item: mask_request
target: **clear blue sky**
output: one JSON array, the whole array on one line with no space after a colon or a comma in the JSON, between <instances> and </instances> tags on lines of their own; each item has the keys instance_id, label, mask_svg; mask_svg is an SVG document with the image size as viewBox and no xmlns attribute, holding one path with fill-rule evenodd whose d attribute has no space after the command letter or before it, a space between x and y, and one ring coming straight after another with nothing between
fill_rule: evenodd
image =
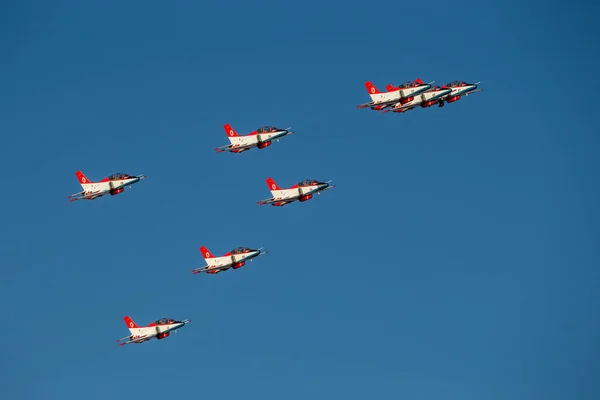
<instances>
[{"instance_id":1,"label":"clear blue sky","mask_svg":"<svg viewBox=\"0 0 600 400\"><path fill-rule=\"evenodd\" d=\"M2 399L60 400L172 396L214 399L462 399L596 399L600 397L599 292L599 134L597 122L599 7L582 2L472 1L412 2L131 2L31 1L0 5L0 166L3 170L0 301L6 319L0 332L0 390ZM441 84L454 80L482 81L483 92L446 107L383 115L354 107L369 100L364 84L367 79L381 87L419 78ZM216 154L212 148L228 143L222 127L227 122L243 134L263 125L291 126L298 132L265 150L236 154ZM68 204L66 196L81 190L74 173L79 168L94 180L118 171L149 176L122 195ZM270 175L283 187L307 178L334 181L338 187L306 203L280 208L255 205L269 195L264 179ZM237 246L264 246L270 253L239 270L212 276L193 276L190 270L205 265L198 250L202 244L219 255ZM143 325L162 317L191 318L193 322L168 339L117 349L115 340L128 334L124 314Z\"/></svg>"}]
</instances>

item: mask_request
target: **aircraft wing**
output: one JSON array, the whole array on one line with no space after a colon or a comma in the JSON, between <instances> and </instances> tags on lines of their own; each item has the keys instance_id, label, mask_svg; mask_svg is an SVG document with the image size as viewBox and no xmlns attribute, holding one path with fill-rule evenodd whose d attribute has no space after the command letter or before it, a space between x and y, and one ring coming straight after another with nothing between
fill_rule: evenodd
<instances>
[{"instance_id":1,"label":"aircraft wing","mask_svg":"<svg viewBox=\"0 0 600 400\"><path fill-rule=\"evenodd\" d=\"M217 271L219 272L224 271L230 268L231 268L232 264L226 264L228 265L224 265L215 267L210 267L208 266L200 268L197 268L193 270L192 271L193 274L197 274L210 271Z\"/></svg>"},{"instance_id":2,"label":"aircraft wing","mask_svg":"<svg viewBox=\"0 0 600 400\"><path fill-rule=\"evenodd\" d=\"M398 99L394 100L390 100L381 102L371 102L358 105L357 108L377 107L378 106L386 106L386 107L396 103L398 103Z\"/></svg>"},{"instance_id":3,"label":"aircraft wing","mask_svg":"<svg viewBox=\"0 0 600 400\"><path fill-rule=\"evenodd\" d=\"M147 341L151 339L148 335L144 335L144 336L133 338L130 337L132 336L127 337L117 340L117 342L121 342L117 345L119 346L123 346L127 344L131 344L140 343ZM122 341L126 339L130 339L129 341L123 342Z\"/></svg>"},{"instance_id":4,"label":"aircraft wing","mask_svg":"<svg viewBox=\"0 0 600 400\"><path fill-rule=\"evenodd\" d=\"M85 199L90 200L95 199L101 197L105 195L110 192L107 190L105 191L100 191L87 194L84 192L79 192L69 196L66 197L70 199L69 201L72 202L78 200L83 200Z\"/></svg>"},{"instance_id":5,"label":"aircraft wing","mask_svg":"<svg viewBox=\"0 0 600 400\"><path fill-rule=\"evenodd\" d=\"M223 146L216 148L215 147L215 151L220 152L231 151L235 150L240 152L248 150L256 146L256 144L252 144L241 146L234 146L230 144L230 145Z\"/></svg>"},{"instance_id":6,"label":"aircraft wing","mask_svg":"<svg viewBox=\"0 0 600 400\"><path fill-rule=\"evenodd\" d=\"M357 106L355 107L360 108L365 108L373 106L375 104L372 102L368 102L370 103L364 103Z\"/></svg>"},{"instance_id":7,"label":"aircraft wing","mask_svg":"<svg viewBox=\"0 0 600 400\"><path fill-rule=\"evenodd\" d=\"M296 197L291 197L283 199L279 199L279 200L272 198L259 201L256 203L259 205L271 204L276 203L284 203L283 205L293 202L297 200L298 200L299 196L294 196Z\"/></svg>"},{"instance_id":8,"label":"aircraft wing","mask_svg":"<svg viewBox=\"0 0 600 400\"><path fill-rule=\"evenodd\" d=\"M418 107L418 105L411 105L409 106L402 106L394 108L389 109L382 111L382 113L393 112L405 112L413 109Z\"/></svg>"}]
</instances>

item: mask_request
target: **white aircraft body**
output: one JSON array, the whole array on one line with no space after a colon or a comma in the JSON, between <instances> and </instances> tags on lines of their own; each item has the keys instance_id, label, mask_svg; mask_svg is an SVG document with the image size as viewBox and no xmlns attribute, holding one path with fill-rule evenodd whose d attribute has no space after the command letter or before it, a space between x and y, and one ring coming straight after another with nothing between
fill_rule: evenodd
<instances>
[{"instance_id":1,"label":"white aircraft body","mask_svg":"<svg viewBox=\"0 0 600 400\"><path fill-rule=\"evenodd\" d=\"M206 267L198 268L192 270L193 275L205 272L211 274L216 274L227 270L231 268L236 269L243 267L247 261L251 261L255 258L268 253L267 251L262 251L262 248L257 249L253 249L245 247L239 247L234 249L222 256L215 257L205 246L199 247L202 255L208 265Z\"/></svg>"},{"instance_id":2,"label":"white aircraft body","mask_svg":"<svg viewBox=\"0 0 600 400\"><path fill-rule=\"evenodd\" d=\"M130 186L147 177L143 175L132 176L124 173L116 173L98 182L91 181L84 175L82 171L77 171L76 175L83 189L82 191L69 196L71 202L78 200L93 200L108 194L113 195L113 196L123 192L125 188Z\"/></svg>"},{"instance_id":3,"label":"white aircraft body","mask_svg":"<svg viewBox=\"0 0 600 400\"><path fill-rule=\"evenodd\" d=\"M418 95L430 89L433 82L426 84L419 78L412 82L408 81L397 87L393 91L381 92L369 81L364 84L372 100L371 102L359 105L358 108L366 108L368 107L374 110L382 110L398 103L405 104L410 102Z\"/></svg>"},{"instance_id":4,"label":"white aircraft body","mask_svg":"<svg viewBox=\"0 0 600 400\"><path fill-rule=\"evenodd\" d=\"M274 206L283 206L296 201L304 202L311 199L315 193L319 194L323 191L331 189L335 187L335 185L330 185L330 181L326 182L322 182L315 180L305 180L286 189L283 189L278 186L273 179L269 177L266 182L273 197L263 200L257 202L258 205L270 204Z\"/></svg>"},{"instance_id":5,"label":"white aircraft body","mask_svg":"<svg viewBox=\"0 0 600 400\"><path fill-rule=\"evenodd\" d=\"M457 101L463 96L468 96L475 93L483 91L483 89L477 86L482 82L470 83L458 81L454 81L442 86L444 88L448 88L452 90L448 95L443 97L441 100L450 103Z\"/></svg>"},{"instance_id":6,"label":"white aircraft body","mask_svg":"<svg viewBox=\"0 0 600 400\"><path fill-rule=\"evenodd\" d=\"M170 333L188 324L191 320L178 321L171 318L162 318L146 326L139 327L129 316L125 316L124 320L131 334L131 335L117 340L119 347L128 344L139 344L155 338L159 340L170 336Z\"/></svg>"},{"instance_id":7,"label":"white aircraft body","mask_svg":"<svg viewBox=\"0 0 600 400\"><path fill-rule=\"evenodd\" d=\"M230 141L229 145L222 146L215 149L218 152L224 152L241 153L255 147L262 149L271 145L273 140L277 141L284 136L295 133L290 128L282 129L271 126L264 126L246 135L238 135L236 131L228 124L224 124L224 129Z\"/></svg>"}]
</instances>

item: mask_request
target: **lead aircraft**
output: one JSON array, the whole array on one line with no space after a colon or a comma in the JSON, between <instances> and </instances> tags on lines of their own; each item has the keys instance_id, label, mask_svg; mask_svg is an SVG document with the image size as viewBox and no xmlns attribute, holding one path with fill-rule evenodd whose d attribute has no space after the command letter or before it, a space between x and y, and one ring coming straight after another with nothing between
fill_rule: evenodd
<instances>
[{"instance_id":1,"label":"lead aircraft","mask_svg":"<svg viewBox=\"0 0 600 400\"><path fill-rule=\"evenodd\" d=\"M124 320L127 326L130 331L131 335L117 340L118 346L123 346L127 344L139 344L152 339L155 338L159 340L168 337L172 331L175 331L192 321L187 319L182 321L175 320L171 318L162 318L146 326L139 327L129 316L125 316Z\"/></svg>"},{"instance_id":2,"label":"lead aircraft","mask_svg":"<svg viewBox=\"0 0 600 400\"><path fill-rule=\"evenodd\" d=\"M483 89L477 87L482 82L470 83L462 81L453 81L441 87L451 89L451 93L441 99L442 103L444 102L451 103L457 101L463 96L468 96L474 93L483 91ZM440 104L440 108L441 106L444 104Z\"/></svg>"},{"instance_id":3,"label":"lead aircraft","mask_svg":"<svg viewBox=\"0 0 600 400\"><path fill-rule=\"evenodd\" d=\"M380 111L398 104L404 105L414 100L416 96L432 88L432 82L425 84L419 77L413 82L408 81L401 85L385 92L381 92L369 81L365 82L365 86L371 98L371 102L358 105L357 108L369 108Z\"/></svg>"},{"instance_id":4,"label":"lead aircraft","mask_svg":"<svg viewBox=\"0 0 600 400\"><path fill-rule=\"evenodd\" d=\"M198 268L192 270L193 275L205 272L209 274L216 274L227 270L231 268L236 269L243 267L247 261L251 261L255 258L268 253L267 251L261 251L263 248L253 249L245 247L238 247L225 254L222 256L216 257L204 246L199 248L202 255L208 265L206 267Z\"/></svg>"},{"instance_id":5,"label":"lead aircraft","mask_svg":"<svg viewBox=\"0 0 600 400\"><path fill-rule=\"evenodd\" d=\"M286 189L281 189L270 176L266 181L266 182L273 197L265 200L258 201L257 204L261 205L268 204L275 206L283 206L298 200L298 201L303 202L311 199L315 193L320 194L320 192L334 188L336 185L330 185L331 181L323 182L315 180L305 180L294 185Z\"/></svg>"},{"instance_id":6,"label":"lead aircraft","mask_svg":"<svg viewBox=\"0 0 600 400\"><path fill-rule=\"evenodd\" d=\"M93 200L108 194L113 195L113 196L123 192L125 188L138 182L147 177L144 175L140 175L134 176L123 173L116 173L97 182L90 181L83 173L82 171L77 171L76 175L83 189L83 191L68 196L70 202L78 200Z\"/></svg>"},{"instance_id":7,"label":"lead aircraft","mask_svg":"<svg viewBox=\"0 0 600 400\"><path fill-rule=\"evenodd\" d=\"M236 131L229 124L225 124L224 129L230 141L229 145L222 146L214 149L218 152L224 152L241 153L256 147L262 149L271 145L273 140L279 141L279 139L287 135L295 133L291 129L291 127L286 129L280 129L273 126L264 126L246 135L238 135Z\"/></svg>"}]
</instances>

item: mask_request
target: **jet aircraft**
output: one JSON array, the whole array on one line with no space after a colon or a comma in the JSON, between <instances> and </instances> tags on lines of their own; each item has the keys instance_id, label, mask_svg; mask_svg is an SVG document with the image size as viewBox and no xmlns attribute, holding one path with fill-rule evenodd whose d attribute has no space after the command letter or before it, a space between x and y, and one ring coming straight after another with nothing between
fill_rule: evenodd
<instances>
[{"instance_id":1,"label":"jet aircraft","mask_svg":"<svg viewBox=\"0 0 600 400\"><path fill-rule=\"evenodd\" d=\"M222 146L214 149L218 152L224 152L241 153L256 147L262 149L271 145L273 140L279 141L279 139L287 135L295 133L290 129L292 128L281 129L271 126L264 126L246 135L238 135L234 129L229 124L225 124L224 129L230 141L229 145Z\"/></svg>"},{"instance_id":2,"label":"jet aircraft","mask_svg":"<svg viewBox=\"0 0 600 400\"><path fill-rule=\"evenodd\" d=\"M159 340L170 336L170 333L188 324L191 320L186 319L182 321L175 320L171 318L162 318L146 326L139 327L129 316L125 316L124 320L127 326L130 331L131 335L117 340L118 346L123 346L127 344L139 344L152 339L155 338Z\"/></svg>"},{"instance_id":3,"label":"jet aircraft","mask_svg":"<svg viewBox=\"0 0 600 400\"><path fill-rule=\"evenodd\" d=\"M294 185L286 189L282 189L277 185L273 179L269 177L266 182L273 197L268 199L257 202L258 205L270 204L274 206L283 206L298 200L298 201L303 202L311 199L315 193L319 194L323 191L331 189L335 187L335 185L330 185L330 181L326 182L322 182L315 180L305 180Z\"/></svg>"},{"instance_id":4,"label":"jet aircraft","mask_svg":"<svg viewBox=\"0 0 600 400\"><path fill-rule=\"evenodd\" d=\"M441 98L442 103L440 105L441 108L443 101L450 103L457 101L463 96L465 97L474 93L483 91L483 89L477 87L482 82L470 83L459 81L453 81L443 86L443 88L448 88L452 90L448 95Z\"/></svg>"},{"instance_id":5,"label":"jet aircraft","mask_svg":"<svg viewBox=\"0 0 600 400\"><path fill-rule=\"evenodd\" d=\"M433 82L425 84L419 77L413 82L408 81L401 85L385 92L381 92L374 86L372 82L368 81L364 84L371 98L371 102L358 105L357 108L366 108L368 107L374 110L382 110L390 107L396 104L404 105L413 101L415 97L431 88Z\"/></svg>"},{"instance_id":6,"label":"jet aircraft","mask_svg":"<svg viewBox=\"0 0 600 400\"><path fill-rule=\"evenodd\" d=\"M193 275L205 272L209 274L216 274L227 270L231 268L236 269L243 267L247 261L251 261L255 258L268 253L267 251L261 251L263 248L253 249L245 247L238 247L219 257L215 257L205 246L199 247L202 255L208 265L206 267L198 268L192 270Z\"/></svg>"},{"instance_id":7,"label":"jet aircraft","mask_svg":"<svg viewBox=\"0 0 600 400\"><path fill-rule=\"evenodd\" d=\"M83 189L83 191L68 196L70 202L78 200L93 200L110 193L113 196L123 192L125 188L134 184L145 178L145 175L140 175L134 176L123 173L116 173L97 182L92 182L84 175L82 171L77 171L76 175Z\"/></svg>"}]
</instances>

